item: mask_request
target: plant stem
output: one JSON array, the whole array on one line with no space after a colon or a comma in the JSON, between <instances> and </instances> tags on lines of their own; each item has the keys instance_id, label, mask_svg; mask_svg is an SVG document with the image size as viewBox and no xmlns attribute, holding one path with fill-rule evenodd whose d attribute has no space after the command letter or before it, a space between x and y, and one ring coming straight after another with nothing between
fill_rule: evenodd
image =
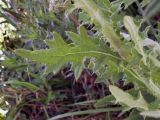
<instances>
[{"instance_id":1,"label":"plant stem","mask_svg":"<svg viewBox=\"0 0 160 120\"><path fill-rule=\"evenodd\" d=\"M109 108L99 109L87 110L83 111L71 112L59 115L56 116L49 119L47 120L58 120L62 118L71 116L80 115L90 114L101 113L108 112L117 111L121 111L122 109L122 107L118 107L116 108Z\"/></svg>"}]
</instances>

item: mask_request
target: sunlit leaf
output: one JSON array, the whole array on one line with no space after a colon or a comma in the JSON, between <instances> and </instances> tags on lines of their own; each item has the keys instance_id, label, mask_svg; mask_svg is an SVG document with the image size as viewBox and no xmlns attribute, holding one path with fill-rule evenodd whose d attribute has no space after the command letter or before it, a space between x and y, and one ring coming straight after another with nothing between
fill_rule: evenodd
<instances>
[{"instance_id":1,"label":"sunlit leaf","mask_svg":"<svg viewBox=\"0 0 160 120\"><path fill-rule=\"evenodd\" d=\"M146 111L139 113L145 117L159 118L160 118L160 110L156 110L152 111Z\"/></svg>"},{"instance_id":2,"label":"sunlit leaf","mask_svg":"<svg viewBox=\"0 0 160 120\"><path fill-rule=\"evenodd\" d=\"M145 65L147 64L146 61L146 56L143 50L143 46L141 44L142 39L139 34L138 31L139 33L139 29L137 25L136 27L136 25L131 17L127 16L125 16L124 19L124 24L127 29L129 32L134 43L135 43L135 47L138 53L139 52L143 57L143 61Z\"/></svg>"},{"instance_id":3,"label":"sunlit leaf","mask_svg":"<svg viewBox=\"0 0 160 120\"><path fill-rule=\"evenodd\" d=\"M148 110L148 106L147 102L146 102L141 94L140 95L138 99L135 98L128 93L125 92L119 88L115 86L110 85L109 87L110 91L114 97L115 97L117 101L126 105L130 108L140 108L146 110Z\"/></svg>"},{"instance_id":4,"label":"sunlit leaf","mask_svg":"<svg viewBox=\"0 0 160 120\"><path fill-rule=\"evenodd\" d=\"M98 40L93 38L92 38L87 35L85 30L81 26L79 35L78 34L68 33L71 38L75 44L73 47L64 42L64 41L59 34L55 33L54 34L54 40L50 41L48 41L48 45L50 46L50 49L46 50L41 50L31 51L27 50L19 49L15 51L17 55L33 60L39 63L42 63L47 65L49 71L53 71L56 72L65 64L69 62L71 62L73 66L73 68L76 73L76 78L78 78L82 71L82 67L78 67L81 66L86 58L90 57L94 57L98 60L102 58L104 56L109 60L120 60L119 58L115 56L110 53L105 52L105 49L101 48L94 40ZM78 40L77 39L78 38L73 36L79 36L79 37ZM77 41L79 40L80 40L79 42Z\"/></svg>"}]
</instances>

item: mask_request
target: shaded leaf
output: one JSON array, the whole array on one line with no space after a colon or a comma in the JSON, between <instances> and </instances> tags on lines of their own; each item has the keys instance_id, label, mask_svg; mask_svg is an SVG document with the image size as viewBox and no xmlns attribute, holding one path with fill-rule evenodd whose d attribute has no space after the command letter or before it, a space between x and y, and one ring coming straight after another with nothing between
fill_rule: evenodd
<instances>
[{"instance_id":1,"label":"shaded leaf","mask_svg":"<svg viewBox=\"0 0 160 120\"><path fill-rule=\"evenodd\" d=\"M124 4L124 9L127 9L130 5L136 1L137 0L114 0L116 1L112 2L112 5L116 6L117 8L121 8L121 5Z\"/></svg>"},{"instance_id":2,"label":"shaded leaf","mask_svg":"<svg viewBox=\"0 0 160 120\"><path fill-rule=\"evenodd\" d=\"M158 0L155 0L151 1L151 5L150 3L146 8L144 12L144 16L147 18L151 18L152 17L158 13L160 12L160 1Z\"/></svg>"},{"instance_id":3,"label":"shaded leaf","mask_svg":"<svg viewBox=\"0 0 160 120\"><path fill-rule=\"evenodd\" d=\"M130 113L129 117L128 117L124 120L143 120L143 117L139 115L139 111L135 110L134 110Z\"/></svg>"},{"instance_id":4,"label":"shaded leaf","mask_svg":"<svg viewBox=\"0 0 160 120\"><path fill-rule=\"evenodd\" d=\"M24 63L22 63L16 60L17 59L10 58L6 58L5 60L1 62L1 66L2 64L3 66L8 68L11 69L23 69L27 67L28 66Z\"/></svg>"},{"instance_id":5,"label":"shaded leaf","mask_svg":"<svg viewBox=\"0 0 160 120\"><path fill-rule=\"evenodd\" d=\"M13 81L9 81L0 83L0 85L9 84L19 86L25 87L31 90L32 91L37 91L39 88L36 86L28 82L24 82L16 80L11 80Z\"/></svg>"}]
</instances>

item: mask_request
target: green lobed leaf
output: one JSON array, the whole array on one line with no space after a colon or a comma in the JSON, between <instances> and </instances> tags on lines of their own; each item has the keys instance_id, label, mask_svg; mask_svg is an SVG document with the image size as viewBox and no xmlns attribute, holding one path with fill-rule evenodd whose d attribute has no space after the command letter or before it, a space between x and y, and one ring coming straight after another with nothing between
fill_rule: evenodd
<instances>
[{"instance_id":1,"label":"green lobed leaf","mask_svg":"<svg viewBox=\"0 0 160 120\"><path fill-rule=\"evenodd\" d=\"M90 15L93 21L94 21L101 26L102 33L107 40L111 45L111 47L113 47L115 51L119 53L119 54L123 59L128 60L129 58L129 51L125 50L125 46L122 45L119 37L116 33L113 28L113 26L109 19L109 18L104 17L105 15L103 11L97 7L96 3L94 1L90 0L76 0L74 6L75 4L75 8L80 8L82 9Z\"/></svg>"},{"instance_id":2,"label":"green lobed leaf","mask_svg":"<svg viewBox=\"0 0 160 120\"><path fill-rule=\"evenodd\" d=\"M54 33L54 40L50 41L47 41L48 46L49 44L50 49L44 50L39 50L31 51L22 49L18 49L14 52L18 55L25 58L29 58L31 60L35 61L39 63L46 64L48 68L48 71L52 71L56 72L65 64L69 62L71 62L73 66L74 67L72 67L76 74L76 78L78 78L82 71L82 66L80 65L83 65L84 59L92 57L96 58L96 60L98 60L105 56L108 60L116 61L118 60L119 61L121 59L113 55L112 52L106 51L103 47L101 48L98 43L93 41L98 40L93 38L88 36L84 28L82 27L81 26L79 33L79 34L72 33L68 33L69 35L73 41L74 46L71 46L64 42L64 41L58 33Z\"/></svg>"},{"instance_id":3,"label":"green lobed leaf","mask_svg":"<svg viewBox=\"0 0 160 120\"><path fill-rule=\"evenodd\" d=\"M102 107L107 105L115 100L114 96L113 95L110 95L106 96L96 101L95 105L94 103L95 107ZM131 90L127 90L126 93L128 93L132 95L137 95L138 91L134 89L129 89Z\"/></svg>"},{"instance_id":4,"label":"green lobed leaf","mask_svg":"<svg viewBox=\"0 0 160 120\"><path fill-rule=\"evenodd\" d=\"M127 29L128 30L135 45L135 47L139 54L141 54L143 57L143 61L145 65L147 64L146 61L146 56L143 50L143 46L141 44L142 39L139 34L138 31L139 33L139 29L137 25L136 27L136 25L131 17L127 16L125 16L124 19L124 24Z\"/></svg>"},{"instance_id":5,"label":"green lobed leaf","mask_svg":"<svg viewBox=\"0 0 160 120\"><path fill-rule=\"evenodd\" d=\"M159 85L156 84L154 80L150 79L149 80L143 77L134 69L128 70L130 69L124 68L124 70L128 77L128 80L134 83L137 83L139 87L146 87L147 90L153 95L157 98L160 99L160 92L159 94L160 89Z\"/></svg>"},{"instance_id":6,"label":"green lobed leaf","mask_svg":"<svg viewBox=\"0 0 160 120\"><path fill-rule=\"evenodd\" d=\"M111 85L110 84L109 89L112 94L116 99L117 101L126 105L130 108L140 108L144 110L148 110L148 106L147 102L146 102L141 94L140 95L138 99L136 99L128 93L125 92L119 88L115 86Z\"/></svg>"}]
</instances>

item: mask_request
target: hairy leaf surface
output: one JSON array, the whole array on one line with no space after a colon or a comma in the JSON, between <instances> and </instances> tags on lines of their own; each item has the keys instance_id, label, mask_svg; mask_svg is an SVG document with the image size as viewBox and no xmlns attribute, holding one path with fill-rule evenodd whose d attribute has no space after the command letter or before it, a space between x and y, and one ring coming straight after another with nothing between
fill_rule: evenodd
<instances>
[{"instance_id":1,"label":"hairy leaf surface","mask_svg":"<svg viewBox=\"0 0 160 120\"><path fill-rule=\"evenodd\" d=\"M76 74L76 77L77 79L82 71L82 67L79 66L83 65L83 63L85 59L86 58L93 57L97 59L95 60L99 60L101 59L105 56L108 60L111 60L116 61L121 59L117 57L115 57L113 52L109 51L107 51L102 47L98 45L96 39L92 38L87 35L85 30L81 26L80 31L80 32L81 33L77 34L69 32L68 31L68 35L73 41L74 46L69 45L66 43L64 41L58 33L54 33L54 40L50 41L47 41L48 46L49 44L50 49L44 50L28 51L30 50L19 49L15 51L17 55L22 56L20 57L28 58L35 61L39 63L42 63L47 65L49 71L52 71L57 72L62 66L68 62L71 62L73 66L73 68Z\"/></svg>"},{"instance_id":2,"label":"hairy leaf surface","mask_svg":"<svg viewBox=\"0 0 160 120\"><path fill-rule=\"evenodd\" d=\"M136 99L128 93L123 91L124 90L122 90L115 86L110 85L109 88L112 94L116 99L117 101L126 105L130 108L136 108L134 107L139 108L146 110L148 110L148 106L147 102L146 102L141 94L140 93L140 97L137 99Z\"/></svg>"}]
</instances>

